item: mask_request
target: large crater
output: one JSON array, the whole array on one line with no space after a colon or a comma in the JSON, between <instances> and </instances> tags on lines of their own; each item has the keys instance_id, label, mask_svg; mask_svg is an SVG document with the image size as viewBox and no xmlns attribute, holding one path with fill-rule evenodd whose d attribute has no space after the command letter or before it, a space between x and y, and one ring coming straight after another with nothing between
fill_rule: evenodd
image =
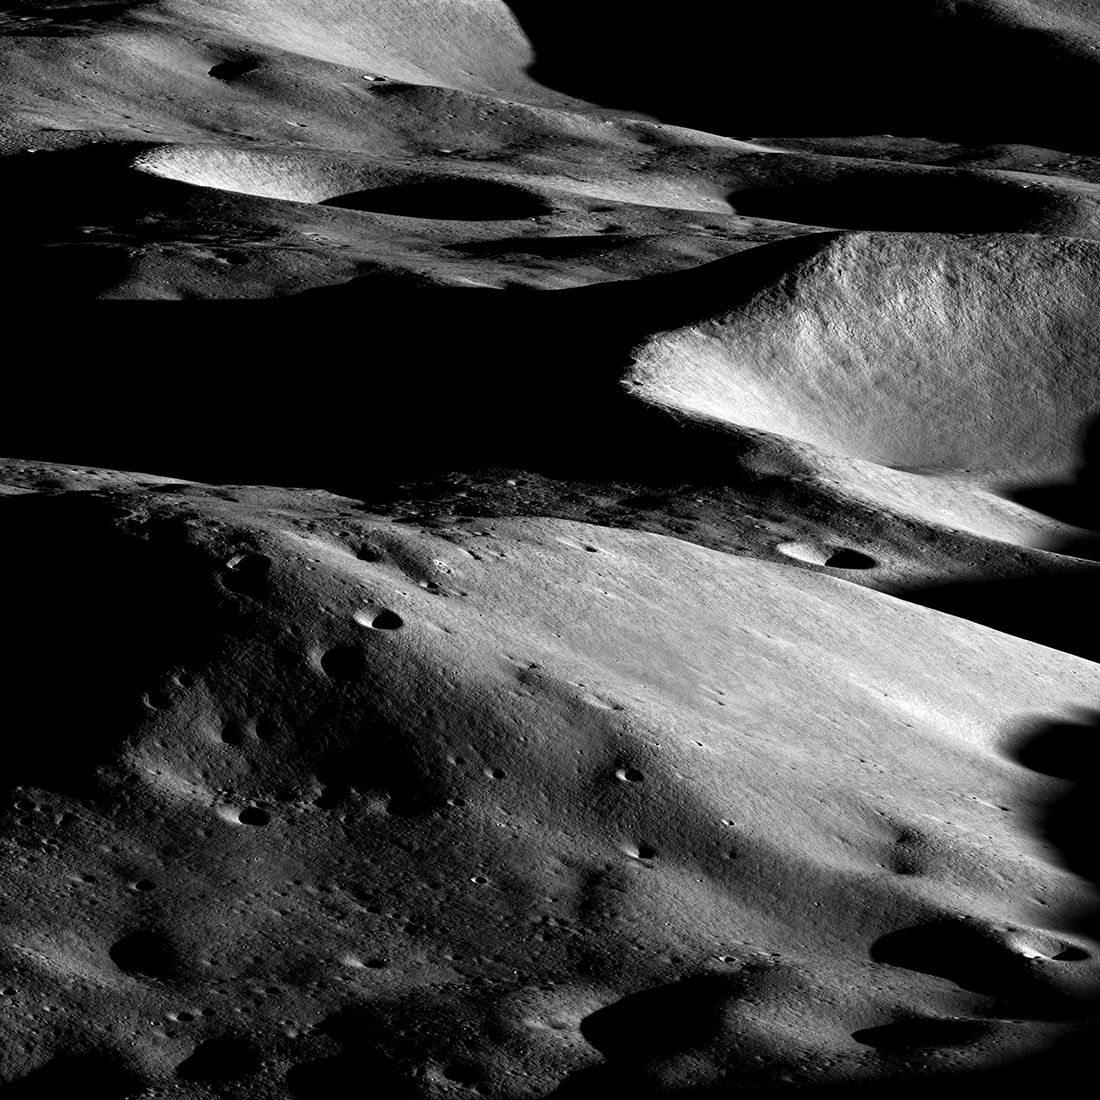
<instances>
[{"instance_id":1,"label":"large crater","mask_svg":"<svg viewBox=\"0 0 1100 1100\"><path fill-rule=\"evenodd\" d=\"M1078 467L1085 429L1100 406L1100 326L1096 321L1100 287L1100 243L1029 235L932 235L869 233L825 233L801 241L802 252L782 268L768 257L788 244L766 246L685 274L696 300L713 302L725 283L733 300L728 311L717 314L712 306L697 320L653 335L639 346L624 385L643 399L666 408L785 435L831 452L905 469L968 475L985 482L1019 485L1068 475ZM768 274L751 294L739 290L754 265Z\"/></svg>"},{"instance_id":2,"label":"large crater","mask_svg":"<svg viewBox=\"0 0 1100 1100\"><path fill-rule=\"evenodd\" d=\"M215 146L176 145L160 147L140 154L133 163L139 170L185 183L266 198L281 199L412 218L465 220L469 221L506 220L535 217L552 209L536 191L513 183L454 175L431 175L407 165L377 161L354 162L331 155L312 153L279 153L224 148Z\"/></svg>"}]
</instances>

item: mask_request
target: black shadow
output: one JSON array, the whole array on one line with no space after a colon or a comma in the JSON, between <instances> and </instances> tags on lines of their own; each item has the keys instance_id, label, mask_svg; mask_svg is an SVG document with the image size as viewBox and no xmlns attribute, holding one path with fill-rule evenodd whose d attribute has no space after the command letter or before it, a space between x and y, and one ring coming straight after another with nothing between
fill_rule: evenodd
<instances>
[{"instance_id":1,"label":"black shadow","mask_svg":"<svg viewBox=\"0 0 1100 1100\"><path fill-rule=\"evenodd\" d=\"M802 0L773 5L683 0L673 16L623 0L507 0L536 53L529 74L544 85L606 107L647 114L662 121L725 135L826 135L891 133L976 144L1014 142L1085 152L1100 147L1094 133L1069 121L1065 104L1092 98L1098 64L1092 55L1053 33L1012 21L1003 8L940 2L890 4L861 0L838 5Z\"/></svg>"}]
</instances>

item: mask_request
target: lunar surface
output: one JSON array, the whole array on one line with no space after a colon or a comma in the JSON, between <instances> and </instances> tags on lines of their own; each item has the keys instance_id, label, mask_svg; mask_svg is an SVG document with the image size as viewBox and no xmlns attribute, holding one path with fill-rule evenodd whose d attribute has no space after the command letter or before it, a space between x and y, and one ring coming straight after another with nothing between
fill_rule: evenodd
<instances>
[{"instance_id":1,"label":"lunar surface","mask_svg":"<svg viewBox=\"0 0 1100 1100\"><path fill-rule=\"evenodd\" d=\"M1091 116L1100 86L1100 2L1085 0L922 0L834 5L501 0L35 0L0 4L0 142L8 348L0 413L0 673L6 734L0 812L0 1076L4 1098L134 1100L544 1100L1036 1096L1092 1079L1100 1024L1100 630L1100 145Z\"/></svg>"}]
</instances>

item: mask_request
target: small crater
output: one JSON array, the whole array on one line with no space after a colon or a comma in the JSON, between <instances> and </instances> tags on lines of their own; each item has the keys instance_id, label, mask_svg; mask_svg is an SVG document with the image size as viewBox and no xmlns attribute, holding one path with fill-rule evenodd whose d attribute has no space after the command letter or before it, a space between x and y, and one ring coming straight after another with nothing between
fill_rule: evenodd
<instances>
[{"instance_id":1,"label":"small crater","mask_svg":"<svg viewBox=\"0 0 1100 1100\"><path fill-rule=\"evenodd\" d=\"M395 630L401 628L404 624L404 620L396 613L390 610L383 610L372 619L371 625L374 629L389 630Z\"/></svg>"},{"instance_id":2,"label":"small crater","mask_svg":"<svg viewBox=\"0 0 1100 1100\"><path fill-rule=\"evenodd\" d=\"M384 555L378 550L366 544L361 546L356 555L358 560L370 563L376 563L384 560Z\"/></svg>"},{"instance_id":3,"label":"small crater","mask_svg":"<svg viewBox=\"0 0 1100 1100\"><path fill-rule=\"evenodd\" d=\"M825 566L830 568L851 569L865 569L874 568L877 564L876 560L869 556L858 551L850 549L841 549L831 554L825 562Z\"/></svg>"},{"instance_id":4,"label":"small crater","mask_svg":"<svg viewBox=\"0 0 1100 1100\"><path fill-rule=\"evenodd\" d=\"M616 771L616 775L620 780L634 783L644 781L644 774L636 768L621 768Z\"/></svg>"},{"instance_id":5,"label":"small crater","mask_svg":"<svg viewBox=\"0 0 1100 1100\"><path fill-rule=\"evenodd\" d=\"M154 890L156 888L156 884L152 881L148 879L140 879L132 884L132 889L139 892L146 892Z\"/></svg>"},{"instance_id":6,"label":"small crater","mask_svg":"<svg viewBox=\"0 0 1100 1100\"><path fill-rule=\"evenodd\" d=\"M226 81L235 79L249 72L255 71L259 67L258 62L251 60L229 60L215 65L208 71L208 75L217 79Z\"/></svg>"},{"instance_id":7,"label":"small crater","mask_svg":"<svg viewBox=\"0 0 1100 1100\"><path fill-rule=\"evenodd\" d=\"M485 1073L474 1064L466 1062L457 1062L447 1065L443 1070L443 1075L447 1080L466 1085L475 1085L485 1080Z\"/></svg>"},{"instance_id":8,"label":"small crater","mask_svg":"<svg viewBox=\"0 0 1100 1100\"><path fill-rule=\"evenodd\" d=\"M332 679L341 682L347 682L359 679L364 673L364 660L363 655L357 647L349 645L339 645L327 651L320 659L321 668Z\"/></svg>"},{"instance_id":9,"label":"small crater","mask_svg":"<svg viewBox=\"0 0 1100 1100\"><path fill-rule=\"evenodd\" d=\"M775 551L785 556L808 564L843 569L864 569L873 568L877 563L873 558L856 550L845 548L832 548L819 543L793 541L776 544Z\"/></svg>"},{"instance_id":10,"label":"small crater","mask_svg":"<svg viewBox=\"0 0 1100 1100\"><path fill-rule=\"evenodd\" d=\"M1053 961L1083 961L1087 960L1091 957L1089 952L1083 948L1072 946L1064 949L1051 957Z\"/></svg>"},{"instance_id":11,"label":"small crater","mask_svg":"<svg viewBox=\"0 0 1100 1100\"><path fill-rule=\"evenodd\" d=\"M163 691L152 691L147 694L148 705L152 708L162 710L170 709L173 704L171 696L167 693Z\"/></svg>"},{"instance_id":12,"label":"small crater","mask_svg":"<svg viewBox=\"0 0 1100 1100\"><path fill-rule=\"evenodd\" d=\"M887 1051L917 1048L938 1048L968 1045L988 1034L991 1029L986 1022L975 1020L926 1019L912 1019L878 1027L863 1029L852 1033L852 1038L857 1042L878 1050Z\"/></svg>"},{"instance_id":13,"label":"small crater","mask_svg":"<svg viewBox=\"0 0 1100 1100\"><path fill-rule=\"evenodd\" d=\"M167 939L154 931L143 929L132 932L118 940L109 950L109 956L116 966L125 973L164 980L178 976L179 968L176 953Z\"/></svg>"},{"instance_id":14,"label":"small crater","mask_svg":"<svg viewBox=\"0 0 1100 1100\"><path fill-rule=\"evenodd\" d=\"M269 812L258 807L247 807L239 813L237 819L240 823L252 826L263 826L269 824L271 819Z\"/></svg>"},{"instance_id":15,"label":"small crater","mask_svg":"<svg viewBox=\"0 0 1100 1100\"><path fill-rule=\"evenodd\" d=\"M244 731L240 723L235 720L233 720L225 724L221 732L220 737L222 743L235 746L242 745L244 738Z\"/></svg>"},{"instance_id":16,"label":"small crater","mask_svg":"<svg viewBox=\"0 0 1100 1100\"><path fill-rule=\"evenodd\" d=\"M258 595L266 591L268 575L273 560L264 554L245 553L236 555L227 562L227 572L223 577L223 582L226 588L239 593L249 595Z\"/></svg>"},{"instance_id":17,"label":"small crater","mask_svg":"<svg viewBox=\"0 0 1100 1100\"><path fill-rule=\"evenodd\" d=\"M344 800L350 796L351 788L346 785L326 785L322 793L314 799L313 804L321 809L333 809L340 805Z\"/></svg>"},{"instance_id":18,"label":"small crater","mask_svg":"<svg viewBox=\"0 0 1100 1100\"><path fill-rule=\"evenodd\" d=\"M216 1084L237 1080L252 1074L261 1068L262 1060L259 1053L247 1038L234 1035L223 1035L206 1040L198 1045L192 1054L177 1066L175 1075L181 1079Z\"/></svg>"},{"instance_id":19,"label":"small crater","mask_svg":"<svg viewBox=\"0 0 1100 1100\"><path fill-rule=\"evenodd\" d=\"M778 544L775 548L776 552L792 559L823 567L831 555L828 549L818 544L806 542L787 542Z\"/></svg>"},{"instance_id":20,"label":"small crater","mask_svg":"<svg viewBox=\"0 0 1100 1100\"><path fill-rule=\"evenodd\" d=\"M276 739L283 732L281 724L275 719L269 716L262 716L256 720L255 728L255 732L258 739L265 742L270 742Z\"/></svg>"},{"instance_id":21,"label":"small crater","mask_svg":"<svg viewBox=\"0 0 1100 1100\"><path fill-rule=\"evenodd\" d=\"M470 882L480 885L484 885L488 884L490 880L486 877L481 875L475 875L470 878Z\"/></svg>"},{"instance_id":22,"label":"small crater","mask_svg":"<svg viewBox=\"0 0 1100 1100\"><path fill-rule=\"evenodd\" d=\"M267 555L254 553L239 553L230 558L226 564L227 568L241 575L256 574L264 574L271 568L272 560Z\"/></svg>"}]
</instances>

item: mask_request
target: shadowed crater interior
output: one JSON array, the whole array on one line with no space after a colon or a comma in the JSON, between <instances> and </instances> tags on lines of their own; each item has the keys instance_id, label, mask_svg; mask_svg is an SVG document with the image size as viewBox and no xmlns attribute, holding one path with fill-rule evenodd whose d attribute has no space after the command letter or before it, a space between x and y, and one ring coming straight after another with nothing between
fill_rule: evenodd
<instances>
[{"instance_id":1,"label":"shadowed crater interior","mask_svg":"<svg viewBox=\"0 0 1100 1100\"><path fill-rule=\"evenodd\" d=\"M1010 749L1008 755L1022 766L1046 775L1075 782L1089 781L1093 783L1100 774L1100 715L1093 717L1091 723L1045 723L1023 741Z\"/></svg>"},{"instance_id":2,"label":"shadowed crater interior","mask_svg":"<svg viewBox=\"0 0 1100 1100\"><path fill-rule=\"evenodd\" d=\"M320 659L321 668L331 679L341 682L353 682L359 680L365 674L366 666L363 653L355 646L344 644L334 647L323 654Z\"/></svg>"},{"instance_id":3,"label":"shadowed crater interior","mask_svg":"<svg viewBox=\"0 0 1100 1100\"><path fill-rule=\"evenodd\" d=\"M1046 215L1059 203L1059 197L989 178L976 173L926 171L912 174L871 174L834 180L745 189L729 195L729 202L737 214L833 228L890 231L969 232L1018 231Z\"/></svg>"},{"instance_id":4,"label":"shadowed crater interior","mask_svg":"<svg viewBox=\"0 0 1100 1100\"><path fill-rule=\"evenodd\" d=\"M884 1051L961 1046L971 1043L988 1033L990 1029L988 1024L979 1020L913 1019L877 1027L863 1029L853 1033L852 1037L856 1042Z\"/></svg>"},{"instance_id":5,"label":"shadowed crater interior","mask_svg":"<svg viewBox=\"0 0 1100 1100\"><path fill-rule=\"evenodd\" d=\"M553 209L537 196L519 187L506 183L476 179L448 179L393 185L354 192L325 200L320 204L367 212L428 219L483 221L528 218L550 213Z\"/></svg>"},{"instance_id":6,"label":"shadowed crater interior","mask_svg":"<svg viewBox=\"0 0 1100 1100\"><path fill-rule=\"evenodd\" d=\"M875 559L861 552L850 549L841 549L831 554L824 563L826 567L846 569L869 569L877 566Z\"/></svg>"},{"instance_id":7,"label":"shadowed crater interior","mask_svg":"<svg viewBox=\"0 0 1100 1100\"><path fill-rule=\"evenodd\" d=\"M226 588L239 593L255 596L267 593L267 578L272 562L267 555L250 553L237 556L230 562L222 579Z\"/></svg>"},{"instance_id":8,"label":"shadowed crater interior","mask_svg":"<svg viewBox=\"0 0 1100 1100\"><path fill-rule=\"evenodd\" d=\"M285 1081L290 1094L298 1100L331 1100L339 1096L369 1095L397 1100L410 1100L422 1094L413 1078L399 1072L394 1063L384 1057L369 1051L357 1051L301 1063L291 1068L287 1073Z\"/></svg>"},{"instance_id":9,"label":"shadowed crater interior","mask_svg":"<svg viewBox=\"0 0 1100 1100\"><path fill-rule=\"evenodd\" d=\"M872 945L871 958L877 962L944 978L969 991L994 996L1018 998L1022 1010L1025 997L1031 1008L1037 1008L1044 999L1045 990L1032 972L1027 957L1016 953L998 939L993 932L969 921L940 920L896 931L880 938Z\"/></svg>"},{"instance_id":10,"label":"shadowed crater interior","mask_svg":"<svg viewBox=\"0 0 1100 1100\"><path fill-rule=\"evenodd\" d=\"M200 1043L189 1057L176 1067L176 1076L185 1080L215 1084L236 1080L251 1075L261 1067L262 1061L259 1053L247 1037L234 1035L224 1035L208 1039Z\"/></svg>"},{"instance_id":11,"label":"shadowed crater interior","mask_svg":"<svg viewBox=\"0 0 1100 1100\"><path fill-rule=\"evenodd\" d=\"M232 80L255 70L259 67L258 62L251 60L228 60L217 64L210 69L208 75L220 80Z\"/></svg>"},{"instance_id":12,"label":"shadowed crater interior","mask_svg":"<svg viewBox=\"0 0 1100 1100\"><path fill-rule=\"evenodd\" d=\"M735 979L703 975L629 995L585 1017L580 1026L583 1037L609 1060L639 1061L694 1047L719 1035L722 1028L721 1007L741 989L743 983Z\"/></svg>"},{"instance_id":13,"label":"shadowed crater interior","mask_svg":"<svg viewBox=\"0 0 1100 1100\"><path fill-rule=\"evenodd\" d=\"M3 1096L12 1100L60 1100L85 1094L93 1081L95 1096L101 1100L126 1100L139 1094L145 1082L129 1068L105 1056L94 1054L76 1054L69 1056L59 1055L40 1067L20 1078L3 1084Z\"/></svg>"},{"instance_id":14,"label":"shadowed crater interior","mask_svg":"<svg viewBox=\"0 0 1100 1100\"><path fill-rule=\"evenodd\" d=\"M1063 33L1040 26L1035 16L1017 14L1017 5L943 0L889 4L868 0L826 5L817 0L789 0L782 4L716 4L707 0L684 0L671 10L649 10L617 0L594 4L587 0L505 0L535 52L529 75L544 85L598 104L650 114L664 122L719 134L819 133L941 135L972 143L1013 141L1075 151L1096 148L1094 130L1074 124L1063 104L1088 100L1095 80L1095 58L1066 48ZM782 56L777 68L769 72L759 59ZM1029 11L1056 5L1026 5Z\"/></svg>"},{"instance_id":15,"label":"shadowed crater interior","mask_svg":"<svg viewBox=\"0 0 1100 1100\"><path fill-rule=\"evenodd\" d=\"M11 281L7 302L40 303L46 292L53 301L85 301L110 290L125 279L133 266L126 246L113 243L66 243L32 247L5 247L5 263L9 270L21 272L19 279Z\"/></svg>"},{"instance_id":16,"label":"shadowed crater interior","mask_svg":"<svg viewBox=\"0 0 1100 1100\"><path fill-rule=\"evenodd\" d=\"M119 969L131 975L167 980L180 976L181 967L178 953L165 937L151 930L142 929L132 932L124 936L109 949L109 956Z\"/></svg>"},{"instance_id":17,"label":"shadowed crater interior","mask_svg":"<svg viewBox=\"0 0 1100 1100\"><path fill-rule=\"evenodd\" d=\"M590 234L528 238L516 237L490 241L474 241L445 246L450 250L473 256L520 256L525 255L548 259L582 258L589 255L635 245L645 239L635 235L613 236Z\"/></svg>"},{"instance_id":18,"label":"shadowed crater interior","mask_svg":"<svg viewBox=\"0 0 1100 1100\"><path fill-rule=\"evenodd\" d=\"M49 736L26 738L10 747L7 762L9 781L84 796L100 792L99 769L112 766L118 746L146 717L149 707L172 702L163 689L167 669L201 665L215 633L228 624L212 581L211 560L202 548L189 544L187 524L153 518L133 531L115 526L127 504L91 492L51 496L35 494L3 499L4 518L15 529L35 530L41 545L29 556L14 540L0 549L0 571L20 578L20 585L7 591L5 607L7 630L0 642L0 688L15 711L43 724ZM96 580L81 591L80 613L75 615L71 595L55 582L71 564L72 532L80 531L81 566ZM185 616L165 615L165 607L187 608Z\"/></svg>"}]
</instances>

